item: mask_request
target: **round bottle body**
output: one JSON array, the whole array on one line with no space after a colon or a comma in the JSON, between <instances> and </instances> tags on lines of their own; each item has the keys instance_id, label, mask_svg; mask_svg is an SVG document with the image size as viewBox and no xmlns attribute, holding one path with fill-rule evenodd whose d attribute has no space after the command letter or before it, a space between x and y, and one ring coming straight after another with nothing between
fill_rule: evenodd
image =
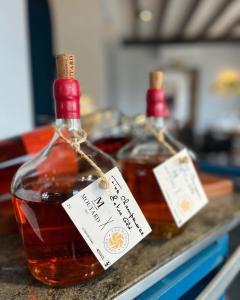
<instances>
[{"instance_id":1,"label":"round bottle body","mask_svg":"<svg viewBox=\"0 0 240 300\"><path fill-rule=\"evenodd\" d=\"M152 229L152 233L147 237L152 238L157 238L168 239L180 233L182 229L177 227L163 194L158 184L153 172L154 168L162 163L172 156L172 155L166 147L158 141L145 129L139 137L133 140L119 151L118 158L119 163L122 169L123 175L130 189L138 203L150 225ZM165 137L174 149L178 150L180 145L174 143L174 139Z\"/></svg>"},{"instance_id":2,"label":"round bottle body","mask_svg":"<svg viewBox=\"0 0 240 300\"><path fill-rule=\"evenodd\" d=\"M48 285L59 286L80 283L95 277L104 271L100 264L63 208L62 203L90 184L98 178L95 170L66 143L56 135L47 148L31 161L23 165L16 174L12 184L13 204L17 221L22 238L26 256L29 268L33 276L37 279ZM92 160L101 168L103 172L107 172L115 166L114 160L86 141L85 143L81 144L81 148L86 154L90 155Z\"/></svg>"}]
</instances>

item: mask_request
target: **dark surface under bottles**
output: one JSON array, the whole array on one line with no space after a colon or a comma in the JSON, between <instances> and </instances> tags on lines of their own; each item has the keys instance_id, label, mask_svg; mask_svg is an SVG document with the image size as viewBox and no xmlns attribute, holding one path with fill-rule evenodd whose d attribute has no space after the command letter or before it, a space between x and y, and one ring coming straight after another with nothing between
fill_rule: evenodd
<instances>
[{"instance_id":1,"label":"dark surface under bottles","mask_svg":"<svg viewBox=\"0 0 240 300\"><path fill-rule=\"evenodd\" d=\"M0 249L0 299L72 299L112 299L145 278L149 274L170 264L174 258L175 264L179 256L185 253L190 253L192 248L202 243L211 236L215 236L216 239L222 234L240 223L240 195L234 195L212 200L198 215L191 220L184 231L178 236L166 242L145 240L137 246L116 263L112 267L99 277L87 283L66 288L53 288L45 286L35 281L28 271L24 257L21 243L19 237L15 235L10 236L0 237L1 246Z\"/></svg>"}]
</instances>

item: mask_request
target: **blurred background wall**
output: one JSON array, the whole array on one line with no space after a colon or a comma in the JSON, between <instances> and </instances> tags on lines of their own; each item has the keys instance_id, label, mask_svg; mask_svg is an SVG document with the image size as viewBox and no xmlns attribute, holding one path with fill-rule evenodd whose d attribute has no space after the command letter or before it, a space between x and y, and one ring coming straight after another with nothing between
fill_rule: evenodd
<instances>
[{"instance_id":1,"label":"blurred background wall","mask_svg":"<svg viewBox=\"0 0 240 300\"><path fill-rule=\"evenodd\" d=\"M77 76L80 81L82 91L86 93L97 101L102 106L107 105L105 96L106 80L105 72L104 49L103 14L101 1L91 0L92 1L74 0L49 0L53 22L54 42L54 53L68 52L76 54L77 68Z\"/></svg>"},{"instance_id":2,"label":"blurred background wall","mask_svg":"<svg viewBox=\"0 0 240 300\"><path fill-rule=\"evenodd\" d=\"M17 134L31 129L33 125L32 96L32 88L29 51L29 43L27 21L27 10L26 1L22 0L2 0L0 3L0 39L1 43L0 50L1 65L0 72L0 79L1 83L0 94L0 138L3 138Z\"/></svg>"},{"instance_id":3,"label":"blurred background wall","mask_svg":"<svg viewBox=\"0 0 240 300\"><path fill-rule=\"evenodd\" d=\"M198 36L207 21L210 25L205 31L206 38L215 38L222 35L231 24L239 19L240 0L229 1L222 0L210 2L206 0L198 1L188 0L170 1L164 16L164 21L159 23L159 12L162 1L96 0L87 1L81 0L1 0L0 16L2 45L0 49L4 64L0 72L0 78L4 82L0 95L1 102L0 119L0 138L8 136L28 130L35 124L39 125L50 122L53 117L51 86L54 75L54 54L60 52L70 52L75 53L78 65L77 73L83 92L89 95L94 104L93 109L114 106L129 115L144 112L148 72L157 68L165 68L165 87L168 93L174 94L176 107L175 116L186 118L191 106L189 79L181 70L196 70L198 79L196 89L194 130L199 134L203 134L210 127L237 126L239 116L240 100L239 93L221 95L212 88L221 71L230 70L240 73L240 45L236 43L228 43L227 38L221 43L197 43L161 44L154 47L147 45L139 45L131 46L124 44L124 40L131 37L146 40L155 36L167 39L174 37L179 30L179 26L194 3L200 3L193 12L183 31L185 39ZM146 22L140 16L142 11L151 12L151 19ZM11 113L15 120L10 124L6 117ZM218 11L218 17L211 25L209 21ZM6 74L12 79L10 84ZM237 29L233 36L237 35Z\"/></svg>"},{"instance_id":4,"label":"blurred background wall","mask_svg":"<svg viewBox=\"0 0 240 300\"><path fill-rule=\"evenodd\" d=\"M239 20L240 0L230 1L228 6L227 1L195 1L189 0L169 1L162 18L162 24L158 19L163 1L150 0L146 1L108 0L104 1L106 43L108 47L108 59L106 65L108 69L108 102L113 103L126 114L143 112L145 107L145 95L148 84L148 72L154 69L163 67L167 70L169 66L178 65L182 68L195 68L198 72L198 80L195 128L200 135L208 128L219 123L236 122L239 117L240 109L239 93L223 95L215 92L213 88L214 83L219 74L227 69L240 71L240 45L236 43L231 44L226 42L209 44L198 42L191 44L177 43L170 45L159 44L154 47L147 45L124 46L121 42L123 38L128 37L143 40L154 39L155 35L164 39L176 37L187 12L194 8L182 34L187 38L193 38L199 35L208 22L209 28L205 28L204 36L209 39L221 37L230 26L235 23L236 29L232 34L238 36L239 32L236 20ZM182 84L177 91L185 100L189 101L188 89ZM151 12L151 18L148 22L141 20L140 15L143 11ZM170 80L169 72L166 72L165 82ZM183 98L182 104L183 108L188 108ZM174 69L177 72L179 66ZM188 102L188 107L192 104ZM214 22L210 23L215 18Z\"/></svg>"},{"instance_id":5,"label":"blurred background wall","mask_svg":"<svg viewBox=\"0 0 240 300\"><path fill-rule=\"evenodd\" d=\"M211 46L205 46L198 45L190 46L179 46L163 47L154 54L149 49L129 48L124 48L120 45L114 45L114 53L111 58L111 62L107 67L112 68L114 63L114 70L109 72L109 76L115 79L114 85L109 85L109 103L113 103L122 110L125 114L143 112L145 108L145 96L148 85L148 71L177 62L184 66L196 68L199 72L199 80L198 95L196 127L197 131L201 133L209 127L213 125L218 121L228 118L234 118L235 122L239 116L240 110L240 99L238 95L225 96L214 93L212 86L218 74L227 68L240 70L240 47L235 45L223 45ZM186 89L183 98L188 98ZM113 77L110 72L115 72Z\"/></svg>"}]
</instances>

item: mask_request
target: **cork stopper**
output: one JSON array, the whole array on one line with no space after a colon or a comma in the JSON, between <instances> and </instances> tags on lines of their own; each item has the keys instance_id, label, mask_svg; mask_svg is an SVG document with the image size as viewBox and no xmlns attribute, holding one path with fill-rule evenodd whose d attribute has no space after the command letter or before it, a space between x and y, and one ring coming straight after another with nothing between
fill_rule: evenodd
<instances>
[{"instance_id":1,"label":"cork stopper","mask_svg":"<svg viewBox=\"0 0 240 300\"><path fill-rule=\"evenodd\" d=\"M75 79L75 56L71 54L67 53L62 53L64 54L60 54L56 55L56 62L57 78L70 79Z\"/></svg>"},{"instance_id":2,"label":"cork stopper","mask_svg":"<svg viewBox=\"0 0 240 300\"><path fill-rule=\"evenodd\" d=\"M149 73L149 82L150 88L158 88L156 89L162 88L163 77L163 73L160 71L154 71Z\"/></svg>"}]
</instances>

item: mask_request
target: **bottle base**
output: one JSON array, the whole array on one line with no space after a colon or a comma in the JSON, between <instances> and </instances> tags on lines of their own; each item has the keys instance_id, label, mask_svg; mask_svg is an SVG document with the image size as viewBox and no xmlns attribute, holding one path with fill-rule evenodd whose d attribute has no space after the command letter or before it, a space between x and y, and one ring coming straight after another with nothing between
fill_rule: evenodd
<instances>
[{"instance_id":1,"label":"bottle base","mask_svg":"<svg viewBox=\"0 0 240 300\"><path fill-rule=\"evenodd\" d=\"M57 258L53 258L46 261L28 260L28 265L31 272L34 278L43 283L50 286L64 286L78 284L83 283L92 279L96 277L101 274L104 270L99 263L95 261L94 263L90 264L84 264L83 259L79 259Z\"/></svg>"}]
</instances>

